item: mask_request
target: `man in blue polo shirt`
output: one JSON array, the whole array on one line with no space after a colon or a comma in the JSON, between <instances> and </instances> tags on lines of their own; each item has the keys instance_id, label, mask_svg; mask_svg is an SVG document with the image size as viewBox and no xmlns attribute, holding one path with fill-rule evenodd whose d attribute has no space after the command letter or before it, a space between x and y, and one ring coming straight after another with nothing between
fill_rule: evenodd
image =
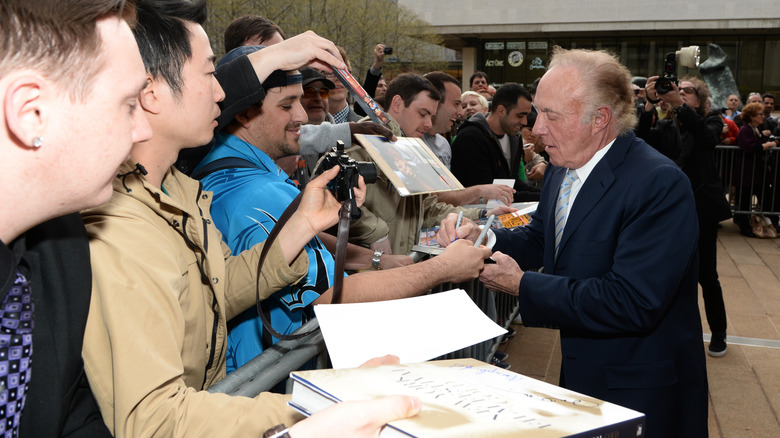
<instances>
[{"instance_id":1,"label":"man in blue polo shirt","mask_svg":"<svg viewBox=\"0 0 780 438\"><path fill-rule=\"evenodd\" d=\"M298 71L285 73L277 71L263 83L265 97L263 101L244 110L217 136L214 147L194 172L222 158L240 159L239 163L230 168L217 170L202 177L204 188L214 193L211 209L212 218L233 252L239 252L265 240L285 209L299 193L298 189L276 165L275 160L300 153L300 126L308 120L300 101L303 94L302 79ZM362 269L375 268L377 272L363 272L345 278L341 302L377 301L418 295L445 281L464 281L477 276L489 251L464 245L454 245L452 250L425 262L409 265L411 259L402 255L375 256L375 251L350 245L347 257L347 269ZM334 262L330 251L335 248L335 237L321 234L305 246L310 261L309 275L299 283L281 290L263 302L263 310L273 329L282 334L290 334L311 316L311 303L330 303L334 272ZM228 370L237 368L277 341L264 328L254 308L232 322L228 351ZM400 267L394 271L386 271L391 267Z\"/></svg>"}]
</instances>

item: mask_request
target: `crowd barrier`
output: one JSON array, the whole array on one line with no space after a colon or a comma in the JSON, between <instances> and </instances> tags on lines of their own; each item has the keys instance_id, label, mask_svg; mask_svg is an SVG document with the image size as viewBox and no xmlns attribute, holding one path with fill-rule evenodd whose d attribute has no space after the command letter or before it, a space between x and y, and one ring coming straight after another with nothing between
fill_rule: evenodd
<instances>
[{"instance_id":1,"label":"crowd barrier","mask_svg":"<svg viewBox=\"0 0 780 438\"><path fill-rule=\"evenodd\" d=\"M289 373L297 369L313 358L317 357L317 366L322 369L329 366L322 333L318 330L308 336L292 341L280 341L208 389L209 392L252 397L269 390L288 377ZM455 289L463 289L488 316L502 326L508 328L513 318L518 312L518 297L488 290L478 279L462 283L448 283L440 285L428 293L435 293ZM490 363L499 345L501 336L448 354L436 359L473 358ZM294 333L304 333L318 327L317 319L313 319ZM416 262L424 258L426 254L412 253L412 257Z\"/></svg>"},{"instance_id":2,"label":"crowd barrier","mask_svg":"<svg viewBox=\"0 0 780 438\"><path fill-rule=\"evenodd\" d=\"M726 195L729 199L733 214L745 214L780 215L780 175L778 171L780 164L780 148L774 147L760 154L746 154L738 146L724 145L717 145L716 150L716 162Z\"/></svg>"}]
</instances>

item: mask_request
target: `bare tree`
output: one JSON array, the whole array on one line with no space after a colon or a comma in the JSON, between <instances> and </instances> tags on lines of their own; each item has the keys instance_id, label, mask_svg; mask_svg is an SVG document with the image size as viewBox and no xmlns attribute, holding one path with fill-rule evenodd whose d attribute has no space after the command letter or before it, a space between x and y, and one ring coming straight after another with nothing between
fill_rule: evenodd
<instances>
[{"instance_id":1,"label":"bare tree","mask_svg":"<svg viewBox=\"0 0 780 438\"><path fill-rule=\"evenodd\" d=\"M224 54L223 36L225 28L235 19L245 15L260 15L270 19L280 26L288 37L311 30L345 48L349 58L353 72L360 80L374 61L374 46L380 42L394 49L393 55L386 56L382 74L390 78L404 71L426 72L445 68L446 62L438 61L442 38L432 32L430 24L421 19L409 9L387 0L300 0L293 2L286 0L209 0L209 18L206 28L211 40L213 50L219 56Z\"/></svg>"}]
</instances>

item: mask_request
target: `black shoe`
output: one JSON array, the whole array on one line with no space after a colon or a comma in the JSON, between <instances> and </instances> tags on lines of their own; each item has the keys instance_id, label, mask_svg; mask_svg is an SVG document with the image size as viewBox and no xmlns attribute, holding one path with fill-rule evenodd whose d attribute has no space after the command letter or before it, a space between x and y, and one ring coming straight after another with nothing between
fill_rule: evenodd
<instances>
[{"instance_id":1,"label":"black shoe","mask_svg":"<svg viewBox=\"0 0 780 438\"><path fill-rule=\"evenodd\" d=\"M506 352L498 351L496 351L493 356L494 358L499 360L504 361L507 359L508 355Z\"/></svg>"},{"instance_id":2,"label":"black shoe","mask_svg":"<svg viewBox=\"0 0 780 438\"><path fill-rule=\"evenodd\" d=\"M498 359L494 357L491 361L491 364L498 367L505 369L510 369L511 365L508 363Z\"/></svg>"},{"instance_id":3,"label":"black shoe","mask_svg":"<svg viewBox=\"0 0 780 438\"><path fill-rule=\"evenodd\" d=\"M716 332L712 334L711 339L707 352L709 356L716 357L721 357L725 355L727 351L726 336L726 332Z\"/></svg>"}]
</instances>

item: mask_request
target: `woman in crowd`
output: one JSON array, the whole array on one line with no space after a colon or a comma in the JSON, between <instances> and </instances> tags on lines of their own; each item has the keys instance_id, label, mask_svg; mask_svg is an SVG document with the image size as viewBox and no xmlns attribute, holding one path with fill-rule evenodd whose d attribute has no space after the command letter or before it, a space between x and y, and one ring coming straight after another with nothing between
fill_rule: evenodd
<instances>
[{"instance_id":1,"label":"woman in crowd","mask_svg":"<svg viewBox=\"0 0 780 438\"><path fill-rule=\"evenodd\" d=\"M777 184L772 178L774 166L777 166L777 161L768 150L777 145L776 141L770 139L759 128L764 120L764 107L762 103L753 102L745 105L741 113L743 124L736 138L736 144L740 149L735 160L734 175L742 175L741 179L735 176L737 189L736 203L739 211L750 211L754 194L757 198L761 209L766 211L780 207L779 197L780 193L775 193ZM735 215L735 220L743 235L753 236L749 221L749 214L742 214ZM769 216L774 226L778 228L778 216Z\"/></svg>"},{"instance_id":2,"label":"woman in crowd","mask_svg":"<svg viewBox=\"0 0 780 438\"><path fill-rule=\"evenodd\" d=\"M715 163L715 147L719 143L723 122L717 117L706 117L710 104L710 92L703 81L694 77L685 77L680 81L679 86L672 84L672 90L660 96L655 87L658 75L648 79L646 86L647 102L641 116L636 134L678 164L690 180L694 194L700 230L698 245L700 255L699 278L705 305L705 310L712 337L708 350L709 356L720 357L726 353L726 313L717 271L716 248L718 223L730 217L730 209L725 199L724 192ZM671 105L672 118L658 120L652 127L653 103L664 101Z\"/></svg>"},{"instance_id":3,"label":"woman in crowd","mask_svg":"<svg viewBox=\"0 0 780 438\"><path fill-rule=\"evenodd\" d=\"M487 114L489 110L488 102L485 97L474 91L467 91L462 94L461 101L462 99L462 107L465 113L463 117L467 119L478 112L480 112Z\"/></svg>"}]
</instances>

